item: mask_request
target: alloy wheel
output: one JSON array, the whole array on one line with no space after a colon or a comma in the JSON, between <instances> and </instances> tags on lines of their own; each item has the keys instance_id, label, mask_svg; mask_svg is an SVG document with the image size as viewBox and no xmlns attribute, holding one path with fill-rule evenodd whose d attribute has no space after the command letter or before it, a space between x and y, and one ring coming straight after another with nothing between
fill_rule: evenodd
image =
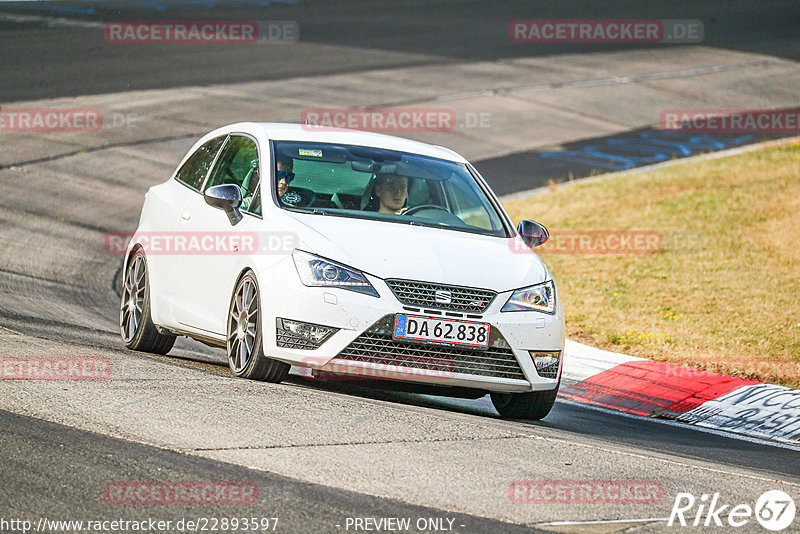
<instances>
[{"instance_id":1,"label":"alloy wheel","mask_svg":"<svg viewBox=\"0 0 800 534\"><path fill-rule=\"evenodd\" d=\"M256 349L256 339L259 317L257 289L254 282L248 278L244 278L237 290L228 318L228 353L232 370L237 374L243 372L253 357Z\"/></svg>"},{"instance_id":2,"label":"alloy wheel","mask_svg":"<svg viewBox=\"0 0 800 534\"><path fill-rule=\"evenodd\" d=\"M147 280L146 270L142 256L137 256L128 268L123 288L120 312L120 325L122 337L126 343L131 341L135 335L138 327L142 320Z\"/></svg>"}]
</instances>

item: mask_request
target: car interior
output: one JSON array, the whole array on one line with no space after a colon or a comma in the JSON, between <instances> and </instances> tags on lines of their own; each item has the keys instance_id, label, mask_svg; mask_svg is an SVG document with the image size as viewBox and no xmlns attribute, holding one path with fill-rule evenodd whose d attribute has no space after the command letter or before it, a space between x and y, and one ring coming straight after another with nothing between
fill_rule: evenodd
<instances>
[{"instance_id":1,"label":"car interior","mask_svg":"<svg viewBox=\"0 0 800 534\"><path fill-rule=\"evenodd\" d=\"M505 235L502 223L475 179L463 165L430 157L377 148L321 143L286 141L274 141L273 146L274 159L292 159L294 177L287 192L276 200L279 206L290 209L321 211L335 215L450 227L467 231ZM376 208L375 186L378 176L383 174L399 175L408 178L408 195L404 212L397 214L379 213Z\"/></svg>"}]
</instances>

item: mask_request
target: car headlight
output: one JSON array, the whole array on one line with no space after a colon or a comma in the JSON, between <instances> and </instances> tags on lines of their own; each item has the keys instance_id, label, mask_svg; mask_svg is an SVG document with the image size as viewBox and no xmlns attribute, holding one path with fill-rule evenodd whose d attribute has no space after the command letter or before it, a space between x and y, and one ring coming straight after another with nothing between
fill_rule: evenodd
<instances>
[{"instance_id":1,"label":"car headlight","mask_svg":"<svg viewBox=\"0 0 800 534\"><path fill-rule=\"evenodd\" d=\"M307 286L334 287L353 291L377 297L380 295L361 272L338 263L300 250L294 250L292 256L302 283Z\"/></svg>"},{"instance_id":2,"label":"car headlight","mask_svg":"<svg viewBox=\"0 0 800 534\"><path fill-rule=\"evenodd\" d=\"M555 313L555 283L551 280L540 284L516 290L512 294L501 310L502 312L519 311L538 311L552 314Z\"/></svg>"}]
</instances>

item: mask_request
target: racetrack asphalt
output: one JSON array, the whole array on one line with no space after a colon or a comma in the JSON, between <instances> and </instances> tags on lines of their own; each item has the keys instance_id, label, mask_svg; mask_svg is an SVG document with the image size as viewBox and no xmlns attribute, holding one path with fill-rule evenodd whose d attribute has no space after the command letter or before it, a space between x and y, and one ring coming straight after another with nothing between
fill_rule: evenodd
<instances>
[{"instance_id":1,"label":"racetrack asphalt","mask_svg":"<svg viewBox=\"0 0 800 534\"><path fill-rule=\"evenodd\" d=\"M781 0L764 3L735 0L723 4L685 0L656 5L635 0L614 1L594 5L576 1L558 2L515 0L505 2L393 0L377 3L360 0L235 1L102 1L80 0L65 2L0 2L0 13L100 22L123 20L292 20L300 25L299 45L252 47L188 45L177 46L149 45L104 46L102 30L30 21L23 23L0 19L0 63L5 73L0 82L0 102L148 89L281 79L405 66L544 57L585 53L654 49L672 45L610 44L542 44L531 46L510 42L507 23L519 19L695 19L704 22L704 46L794 60L800 59L796 30L800 7L795 1Z\"/></svg>"},{"instance_id":2,"label":"racetrack asphalt","mask_svg":"<svg viewBox=\"0 0 800 534\"><path fill-rule=\"evenodd\" d=\"M321 485L305 483L273 474L121 440L0 410L0 446L4 452L4 467L1 472L0 500L3 504L3 517L27 520L36 526L40 520L105 521L142 521L148 518L171 522L176 526L181 519L197 521L201 518L257 518L260 525L262 518L277 518L277 530L287 532L330 532L345 526L348 518L385 517L436 519L461 531L491 534L497 532L530 532L539 530L489 519L411 505L398 500L366 496ZM107 485L133 481L210 481L254 485L258 488L255 503L234 506L218 506L178 504L158 505L146 511L141 507L116 504L103 493Z\"/></svg>"}]
</instances>

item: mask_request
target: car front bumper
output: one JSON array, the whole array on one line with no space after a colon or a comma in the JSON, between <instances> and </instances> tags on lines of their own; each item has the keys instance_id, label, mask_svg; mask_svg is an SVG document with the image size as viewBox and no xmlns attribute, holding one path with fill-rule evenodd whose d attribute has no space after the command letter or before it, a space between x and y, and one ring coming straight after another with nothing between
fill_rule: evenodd
<instances>
[{"instance_id":1,"label":"car front bumper","mask_svg":"<svg viewBox=\"0 0 800 534\"><path fill-rule=\"evenodd\" d=\"M499 293L483 313L464 312L459 316L431 306L412 306L400 302L384 280L370 275L366 275L380 297L337 288L309 287L302 284L290 258L260 273L263 345L265 354L293 365L328 371L342 377L359 377L421 383L450 387L461 387L503 392L520 392L555 389L560 378L565 337L563 312L556 293L557 310L552 315L534 311L500 312L512 291ZM391 333L394 316L399 313L446 319L488 323L490 327L489 348L484 350L406 341L393 339ZM278 329L278 318L324 326L338 329L317 347L310 343L286 343L286 332ZM539 375L530 351L548 351L558 355L558 362Z\"/></svg>"}]
</instances>

